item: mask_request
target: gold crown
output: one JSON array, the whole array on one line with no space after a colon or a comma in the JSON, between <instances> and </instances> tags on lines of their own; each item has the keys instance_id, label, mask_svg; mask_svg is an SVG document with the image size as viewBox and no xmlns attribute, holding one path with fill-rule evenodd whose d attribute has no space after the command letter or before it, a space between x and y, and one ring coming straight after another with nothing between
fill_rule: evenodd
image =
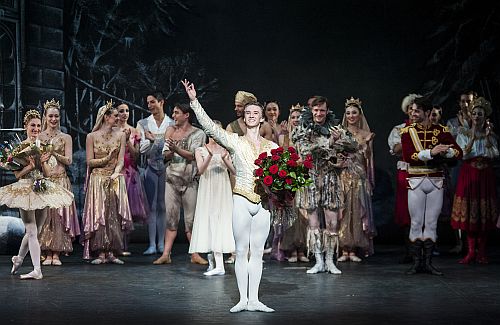
<instances>
[{"instance_id":1,"label":"gold crown","mask_svg":"<svg viewBox=\"0 0 500 325\"><path fill-rule=\"evenodd\" d=\"M106 112L112 108L114 104L113 100L111 98L110 100L106 102L106 110L105 110Z\"/></svg>"},{"instance_id":2,"label":"gold crown","mask_svg":"<svg viewBox=\"0 0 500 325\"><path fill-rule=\"evenodd\" d=\"M290 112L295 111L302 111L303 107L304 106L300 105L300 103L295 104L297 105L292 105L290 109Z\"/></svg>"},{"instance_id":3,"label":"gold crown","mask_svg":"<svg viewBox=\"0 0 500 325\"><path fill-rule=\"evenodd\" d=\"M492 111L492 108L490 102L483 97L479 97L475 99L474 99L469 107L469 111L472 112L474 108L480 107L484 109L485 115L487 116L491 115Z\"/></svg>"},{"instance_id":4,"label":"gold crown","mask_svg":"<svg viewBox=\"0 0 500 325\"><path fill-rule=\"evenodd\" d=\"M51 101L46 101L43 106L44 108L44 110L46 110L50 108L55 108L59 110L60 110L60 104L58 100L57 103L53 97Z\"/></svg>"},{"instance_id":5,"label":"gold crown","mask_svg":"<svg viewBox=\"0 0 500 325\"><path fill-rule=\"evenodd\" d=\"M362 102L359 98L355 99L356 98L352 97L351 98L346 100L345 105L346 108L350 106L355 106L359 108L362 108Z\"/></svg>"},{"instance_id":6,"label":"gold crown","mask_svg":"<svg viewBox=\"0 0 500 325\"><path fill-rule=\"evenodd\" d=\"M24 124L27 124L31 119L36 118L41 119L41 117L40 113L36 110L30 110L26 112L23 120Z\"/></svg>"}]
</instances>

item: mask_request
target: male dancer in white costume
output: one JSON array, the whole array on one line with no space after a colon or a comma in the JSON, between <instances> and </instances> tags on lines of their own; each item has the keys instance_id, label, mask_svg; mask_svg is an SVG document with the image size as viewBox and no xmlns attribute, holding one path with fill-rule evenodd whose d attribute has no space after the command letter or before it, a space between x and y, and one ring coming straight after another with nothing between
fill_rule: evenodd
<instances>
[{"instance_id":1,"label":"male dancer in white costume","mask_svg":"<svg viewBox=\"0 0 500 325\"><path fill-rule=\"evenodd\" d=\"M196 97L196 91L193 84L186 80L182 81L190 100L190 104L200 124L209 135L228 150L233 155L233 163L236 170L236 181L233 190L233 232L236 248L236 255L235 270L240 297L238 304L231 308L229 312L252 311L273 312L274 310L261 303L258 299L258 291L262 273L262 258L265 242L267 238L270 226L270 212L262 207L260 196L254 192L254 171L256 167L254 162L262 151L270 152L270 150L278 147L275 143L265 139L259 133L260 126L263 121L263 106L258 103L249 103L245 106L244 115L244 120L247 130L245 135L241 136L225 131L216 124L212 120L205 112Z\"/></svg>"}]
</instances>

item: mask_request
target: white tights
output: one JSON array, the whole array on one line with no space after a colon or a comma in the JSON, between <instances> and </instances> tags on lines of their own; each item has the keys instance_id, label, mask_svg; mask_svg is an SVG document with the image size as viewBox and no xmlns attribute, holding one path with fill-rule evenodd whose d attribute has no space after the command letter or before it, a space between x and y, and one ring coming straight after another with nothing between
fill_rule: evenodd
<instances>
[{"instance_id":1,"label":"white tights","mask_svg":"<svg viewBox=\"0 0 500 325\"><path fill-rule=\"evenodd\" d=\"M35 269L40 269L40 245L38 239L38 234L42 227L45 222L47 215L47 209L39 210L24 210L20 209L21 218L25 226L25 234L22 240L18 255L20 258L24 259L29 250L32 262Z\"/></svg>"},{"instance_id":2,"label":"white tights","mask_svg":"<svg viewBox=\"0 0 500 325\"><path fill-rule=\"evenodd\" d=\"M411 219L411 224L409 236L410 241L414 242L418 239L422 240L431 239L434 243L438 237L436 232L438 219L441 212L443 200L443 178L418 177L420 178L409 178L410 189L408 191L408 208Z\"/></svg>"},{"instance_id":3,"label":"white tights","mask_svg":"<svg viewBox=\"0 0 500 325\"><path fill-rule=\"evenodd\" d=\"M260 203L256 204L249 201L243 197L238 195L233 195L233 233L235 241L236 255L235 270L240 297L240 302L258 302L258 291L262 273L262 259L264 247L270 228L270 215L269 211L265 210ZM248 253L250 249L250 257L248 260Z\"/></svg>"}]
</instances>

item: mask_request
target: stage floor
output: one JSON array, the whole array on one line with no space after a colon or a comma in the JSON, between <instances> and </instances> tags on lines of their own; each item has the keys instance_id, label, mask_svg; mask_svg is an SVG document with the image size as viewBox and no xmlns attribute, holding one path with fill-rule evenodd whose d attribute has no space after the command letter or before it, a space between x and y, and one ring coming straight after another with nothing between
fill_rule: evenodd
<instances>
[{"instance_id":1,"label":"stage floor","mask_svg":"<svg viewBox=\"0 0 500 325\"><path fill-rule=\"evenodd\" d=\"M270 261L266 255L260 291L260 300L275 309L276 313L243 312L233 315L228 311L239 299L233 265L226 265L226 276L203 277L204 266L190 264L186 245L176 243L174 247L173 264L157 266L151 264L155 257L140 255L145 245L132 245L132 257L123 258L125 265L91 265L82 261L80 251L70 257L64 257L62 267L43 266L44 279L39 281L23 281L9 274L11 267L10 256L0 255L0 324L88 324L195 324L346 324L495 324L500 318L500 247L490 249L490 264L465 266L457 264L458 257L444 254L435 258L433 263L446 274L442 277L423 274L407 276L403 273L409 266L397 264L403 249L395 246L377 246L375 255L358 264L339 262L343 275L320 274L312 275L304 273L309 264ZM24 273L31 270L29 257L20 271Z\"/></svg>"}]
</instances>

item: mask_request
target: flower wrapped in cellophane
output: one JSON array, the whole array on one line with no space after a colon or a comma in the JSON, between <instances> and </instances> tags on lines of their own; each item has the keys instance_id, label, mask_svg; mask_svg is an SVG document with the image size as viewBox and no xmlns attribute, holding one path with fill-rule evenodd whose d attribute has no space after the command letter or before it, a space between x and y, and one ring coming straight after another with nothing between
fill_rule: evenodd
<instances>
[{"instance_id":1,"label":"flower wrapped in cellophane","mask_svg":"<svg viewBox=\"0 0 500 325\"><path fill-rule=\"evenodd\" d=\"M35 160L40 157L41 154L52 151L52 144L44 144L37 140L32 143L22 142L17 134L11 139L0 144L0 168L11 171L15 171L23 169L27 165L29 164L29 157L33 157Z\"/></svg>"}]
</instances>

